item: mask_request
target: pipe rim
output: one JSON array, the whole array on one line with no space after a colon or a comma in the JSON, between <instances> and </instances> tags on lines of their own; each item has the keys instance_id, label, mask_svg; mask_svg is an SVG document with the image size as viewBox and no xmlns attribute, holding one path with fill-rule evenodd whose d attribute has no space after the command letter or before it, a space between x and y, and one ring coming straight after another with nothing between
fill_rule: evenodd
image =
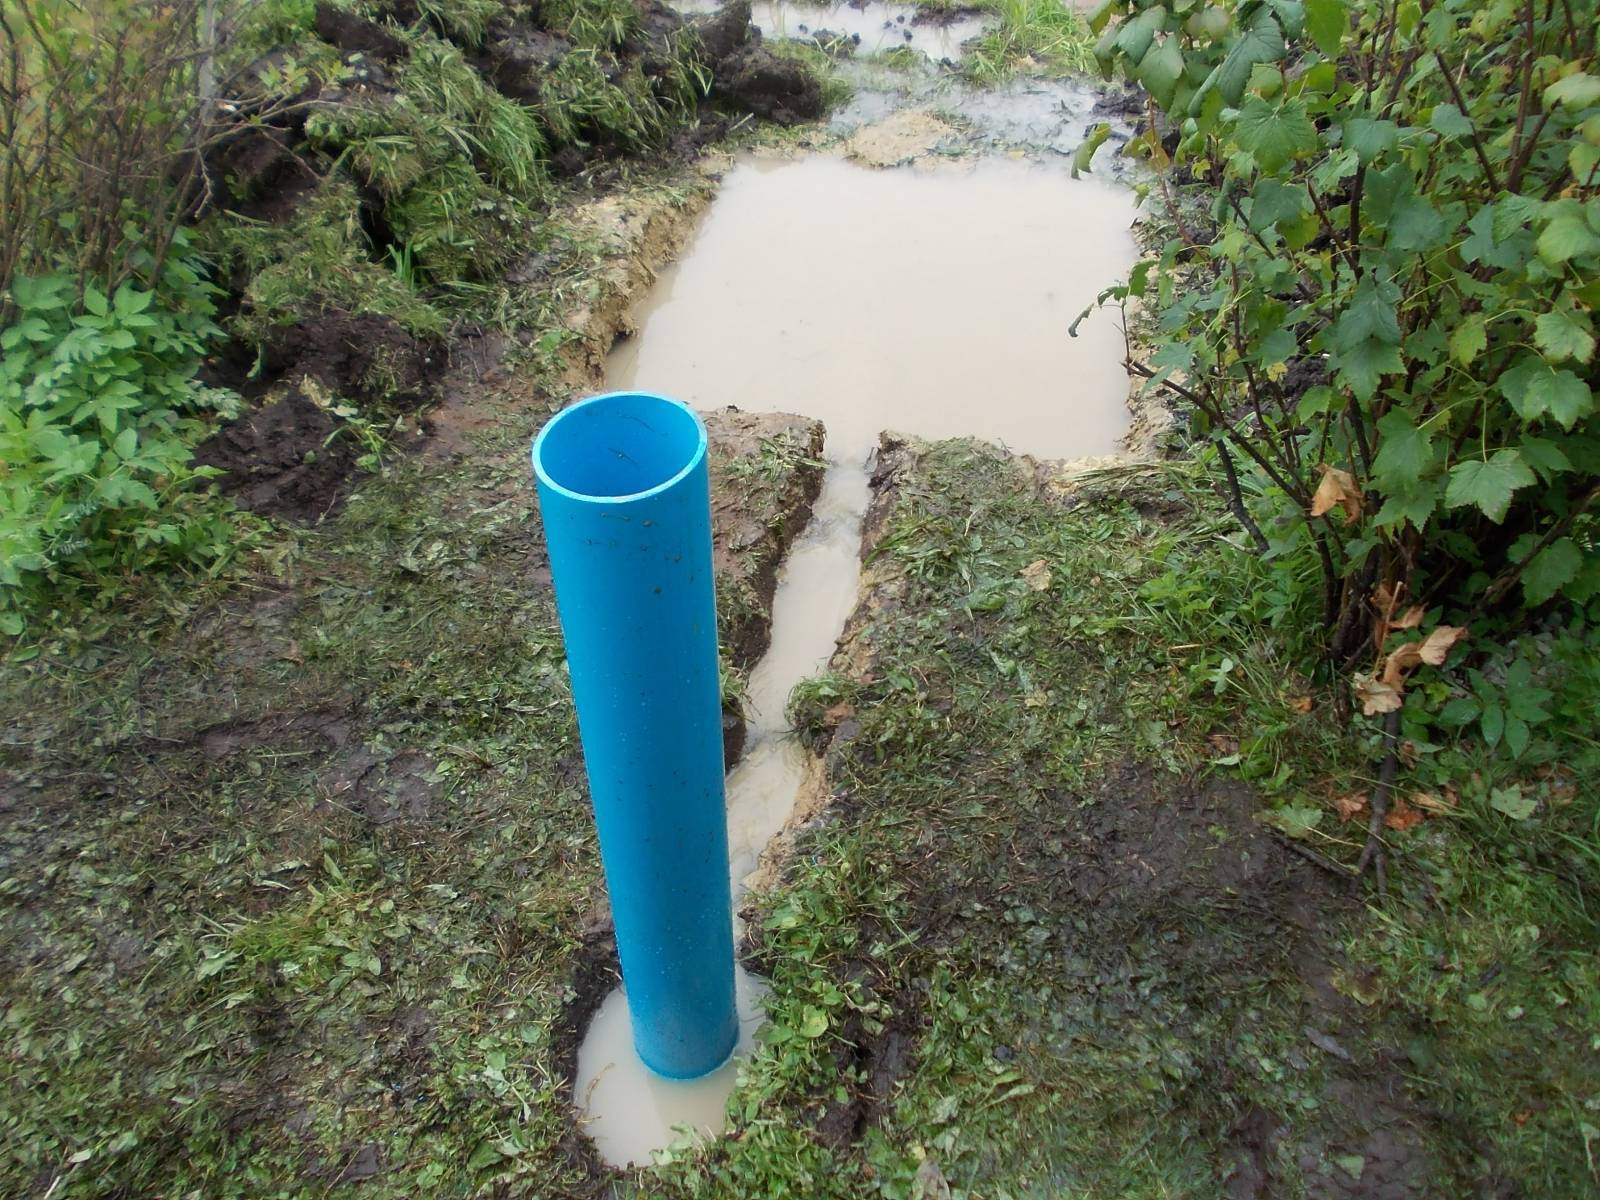
<instances>
[{"instance_id":1,"label":"pipe rim","mask_svg":"<svg viewBox=\"0 0 1600 1200\"><path fill-rule=\"evenodd\" d=\"M695 472L705 460L708 452L708 434L698 413L686 403L657 393L638 391L617 391L603 393L581 400L562 409L546 423L534 440L531 451L532 468L539 484L564 497L578 502L620 504L645 500L670 490ZM546 442L565 420L581 410L624 399L642 399L657 402L689 417L695 430L696 444L683 467L669 478L650 488L629 494L609 495L576 491L560 483L544 469L543 452Z\"/></svg>"}]
</instances>

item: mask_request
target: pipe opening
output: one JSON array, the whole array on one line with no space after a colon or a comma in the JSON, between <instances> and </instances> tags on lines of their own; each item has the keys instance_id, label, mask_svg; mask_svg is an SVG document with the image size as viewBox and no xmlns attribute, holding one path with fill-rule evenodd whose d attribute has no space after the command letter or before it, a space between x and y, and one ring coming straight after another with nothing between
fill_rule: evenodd
<instances>
[{"instance_id":1,"label":"pipe opening","mask_svg":"<svg viewBox=\"0 0 1600 1200\"><path fill-rule=\"evenodd\" d=\"M600 395L566 408L547 424L533 447L533 466L544 483L579 499L610 500L631 499L663 489L695 467L706 454L706 435L700 420L689 407L659 395L629 392Z\"/></svg>"}]
</instances>

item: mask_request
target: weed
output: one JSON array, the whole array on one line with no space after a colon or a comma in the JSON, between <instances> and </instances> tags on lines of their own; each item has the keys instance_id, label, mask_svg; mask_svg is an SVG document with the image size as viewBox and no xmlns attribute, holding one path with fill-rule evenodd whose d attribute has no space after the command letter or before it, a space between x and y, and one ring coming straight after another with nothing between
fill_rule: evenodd
<instances>
[{"instance_id":1,"label":"weed","mask_svg":"<svg viewBox=\"0 0 1600 1200\"><path fill-rule=\"evenodd\" d=\"M419 259L412 248L402 245L400 262L389 265L372 261L375 253L360 223L360 196L352 183L333 177L324 181L283 226L251 221L234 215L212 221L204 230L201 243L224 270L246 273L245 308L232 324L235 332L249 342L259 344L278 326L290 324L330 309L389 316L414 337L438 337L449 327L445 316L419 293Z\"/></svg>"},{"instance_id":2,"label":"weed","mask_svg":"<svg viewBox=\"0 0 1600 1200\"><path fill-rule=\"evenodd\" d=\"M212 290L187 252L188 240L179 232L172 256L160 268L148 257L131 261L155 277L127 279L108 295L92 285L83 288L69 273L13 278L7 300L17 319L0 334L0 480L6 500L0 532L0 634L20 635L28 615L57 590L66 594L166 560L212 567L227 559L231 531L224 511L195 493L209 472L189 465L190 450L212 416L233 414L238 398L227 391L202 387L193 377L203 354L221 334L212 319Z\"/></svg>"},{"instance_id":3,"label":"weed","mask_svg":"<svg viewBox=\"0 0 1600 1200\"><path fill-rule=\"evenodd\" d=\"M797 61L805 65L820 82L825 109L833 109L849 102L854 93L854 87L840 71L838 60L826 49L811 40L791 39L774 39L768 47L775 55Z\"/></svg>"},{"instance_id":4,"label":"weed","mask_svg":"<svg viewBox=\"0 0 1600 1200\"><path fill-rule=\"evenodd\" d=\"M564 30L578 47L599 52L614 50L621 47L638 28L640 14L638 6L630 0L553 0L542 9L543 17L549 28Z\"/></svg>"},{"instance_id":5,"label":"weed","mask_svg":"<svg viewBox=\"0 0 1600 1200\"><path fill-rule=\"evenodd\" d=\"M1079 11L1063 0L994 0L992 7L999 24L974 41L963 60L962 69L974 81L987 84L1000 81L1023 67L1083 76L1094 70L1094 37Z\"/></svg>"}]
</instances>

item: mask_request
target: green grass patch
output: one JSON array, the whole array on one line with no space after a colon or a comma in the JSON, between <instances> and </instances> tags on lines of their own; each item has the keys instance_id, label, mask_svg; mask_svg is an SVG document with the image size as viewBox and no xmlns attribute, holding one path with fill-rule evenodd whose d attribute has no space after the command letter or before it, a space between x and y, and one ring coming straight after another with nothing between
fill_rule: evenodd
<instances>
[{"instance_id":1,"label":"green grass patch","mask_svg":"<svg viewBox=\"0 0 1600 1200\"><path fill-rule=\"evenodd\" d=\"M1096 69L1093 51L1095 39L1081 13L1063 0L993 0L991 7L998 19L997 27L982 35L971 45L961 67L975 82L994 83L1022 70L1054 74L1087 75Z\"/></svg>"}]
</instances>

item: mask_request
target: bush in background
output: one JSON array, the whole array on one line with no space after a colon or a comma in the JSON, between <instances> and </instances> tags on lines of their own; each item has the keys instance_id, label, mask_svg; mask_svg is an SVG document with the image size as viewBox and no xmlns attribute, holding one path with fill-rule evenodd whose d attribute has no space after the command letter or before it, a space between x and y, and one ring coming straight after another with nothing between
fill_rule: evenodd
<instances>
[{"instance_id":1,"label":"bush in background","mask_svg":"<svg viewBox=\"0 0 1600 1200\"><path fill-rule=\"evenodd\" d=\"M1091 18L1102 65L1144 85L1166 116L1140 143L1165 171L1157 185L1176 235L1115 294L1152 300L1161 349L1132 368L1181 399L1196 435L1213 446L1233 507L1260 553L1279 570L1297 621L1309 615L1329 664L1354 678L1356 701L1367 715L1399 715L1414 671L1460 661L1462 625L1506 636L1549 607L1593 616L1600 578L1594 509L1600 465L1593 307L1600 296L1600 100L1594 0L1558 4L1318 0L1106 0ZM1468 722L1506 709L1458 695L1452 712ZM1514 727L1493 715L1481 728L1491 745ZM1406 710L1421 721L1437 695Z\"/></svg>"}]
</instances>

